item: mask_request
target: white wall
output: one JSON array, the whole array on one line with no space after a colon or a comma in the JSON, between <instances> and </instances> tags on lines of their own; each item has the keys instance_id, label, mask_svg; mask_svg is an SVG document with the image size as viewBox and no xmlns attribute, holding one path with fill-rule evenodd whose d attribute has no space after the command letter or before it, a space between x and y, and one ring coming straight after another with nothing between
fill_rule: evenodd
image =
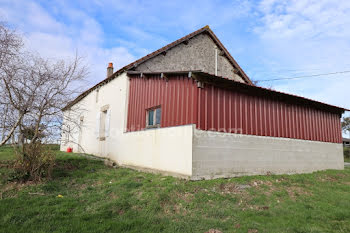
<instances>
[{"instance_id":1,"label":"white wall","mask_svg":"<svg viewBox=\"0 0 350 233\"><path fill-rule=\"evenodd\" d=\"M194 125L186 125L184 126L180 126L146 130L142 131L125 133L120 139L120 144L114 144L112 150L117 152L110 157L121 165L141 168L147 168L165 172L169 174L177 176L188 177L192 175L192 136Z\"/></svg>"},{"instance_id":2,"label":"white wall","mask_svg":"<svg viewBox=\"0 0 350 233\"><path fill-rule=\"evenodd\" d=\"M96 103L96 91L92 92L73 107L71 111L66 111L65 115L75 120L75 124L71 123L73 131L70 137L71 142L61 145L61 150L65 150L68 146L73 147L74 152L78 152L79 128L75 125L79 124L80 118L84 116L84 123L82 129L81 151L87 153L109 158L121 165L166 172L170 174L194 179L224 177L272 173L276 174L287 173L302 173L325 169L343 169L344 166L342 144L328 143L291 139L209 132L195 129L194 125L172 127L125 133L127 112L128 78L124 73L99 89L99 99ZM106 104L111 112L109 136L103 141L98 140L96 132L96 116Z\"/></svg>"},{"instance_id":3,"label":"white wall","mask_svg":"<svg viewBox=\"0 0 350 233\"><path fill-rule=\"evenodd\" d=\"M268 173L279 174L307 173L319 170L330 169L344 169L343 151L342 144L320 142L303 140L280 138L245 135L233 134L205 131L195 129L193 141L193 179L241 176L246 175L263 175Z\"/></svg>"},{"instance_id":4,"label":"white wall","mask_svg":"<svg viewBox=\"0 0 350 233\"><path fill-rule=\"evenodd\" d=\"M124 73L100 88L98 101L96 104L96 90L92 92L79 102L73 106L71 111L66 111L65 115L75 119L75 123L70 123L74 129L70 138L72 141L66 144L61 143L61 150L66 150L67 146L72 147L74 152L79 152L78 140L79 136L79 128L74 126L80 122L80 117L84 116L84 123L81 130L82 134L81 147L80 151L98 156L109 158L121 165L141 168L152 169L158 171L165 171L170 174L184 177L191 176L192 172L192 141L193 125L180 126L125 133L127 114L128 76ZM109 105L110 115L110 124L109 135L104 141L100 141L97 137L96 130L97 125L96 118L97 114L104 105Z\"/></svg>"},{"instance_id":5,"label":"white wall","mask_svg":"<svg viewBox=\"0 0 350 233\"><path fill-rule=\"evenodd\" d=\"M73 148L74 153L78 151L78 145L79 131L76 125L82 116L84 117L84 121L82 129L82 137L81 146L84 152L105 157L109 157L112 153L110 149L112 142L110 137L106 137L106 140L102 141L98 140L96 131L97 125L97 121L96 117L103 106L108 105L111 112L110 127L110 135L121 135L124 131L125 109L126 105L125 104L127 92L128 79L125 73L124 73L99 89L98 100L96 103L96 90L93 91L72 107L71 111L66 111L64 115L70 115L77 122L69 124L75 129L70 138L72 141L66 145L62 145L61 149L64 150L69 146Z\"/></svg>"}]
</instances>

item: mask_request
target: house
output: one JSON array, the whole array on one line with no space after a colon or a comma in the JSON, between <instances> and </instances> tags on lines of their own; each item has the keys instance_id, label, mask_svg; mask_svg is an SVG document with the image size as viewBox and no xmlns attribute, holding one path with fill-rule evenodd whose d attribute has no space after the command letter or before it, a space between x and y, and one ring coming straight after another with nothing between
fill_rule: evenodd
<instances>
[{"instance_id":1,"label":"house","mask_svg":"<svg viewBox=\"0 0 350 233\"><path fill-rule=\"evenodd\" d=\"M350 139L348 138L344 138L342 139L343 143L343 146L346 147L350 147Z\"/></svg>"},{"instance_id":2,"label":"house","mask_svg":"<svg viewBox=\"0 0 350 233\"><path fill-rule=\"evenodd\" d=\"M148 171L154 171L195 180L246 175L265 174L305 173L325 169L344 169L344 164L340 118L345 109L316 101L255 86L208 26L206 26L114 72L112 62L107 69L107 78L81 94L64 108L64 123L61 150L66 150L69 146L76 152L84 152L108 158L123 166Z\"/></svg>"}]
</instances>

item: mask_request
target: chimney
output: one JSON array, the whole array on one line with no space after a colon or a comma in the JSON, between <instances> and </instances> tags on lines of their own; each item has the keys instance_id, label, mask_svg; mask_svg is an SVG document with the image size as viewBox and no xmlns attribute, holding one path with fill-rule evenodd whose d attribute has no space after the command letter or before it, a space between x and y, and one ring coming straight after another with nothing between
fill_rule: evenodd
<instances>
[{"instance_id":1,"label":"chimney","mask_svg":"<svg viewBox=\"0 0 350 233\"><path fill-rule=\"evenodd\" d=\"M110 62L108 65L107 70L107 78L111 76L113 73L113 63Z\"/></svg>"}]
</instances>

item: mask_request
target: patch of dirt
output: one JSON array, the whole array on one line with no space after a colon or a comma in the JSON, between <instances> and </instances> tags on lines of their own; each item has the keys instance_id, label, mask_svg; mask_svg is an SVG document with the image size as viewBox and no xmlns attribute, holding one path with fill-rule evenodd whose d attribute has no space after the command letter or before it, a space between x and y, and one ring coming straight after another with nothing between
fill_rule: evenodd
<instances>
[{"instance_id":1,"label":"patch of dirt","mask_svg":"<svg viewBox=\"0 0 350 233\"><path fill-rule=\"evenodd\" d=\"M144 191L139 191L141 192L137 192L136 195L137 199L142 200L144 200L144 198L142 198L143 192Z\"/></svg>"},{"instance_id":2,"label":"patch of dirt","mask_svg":"<svg viewBox=\"0 0 350 233\"><path fill-rule=\"evenodd\" d=\"M120 215L122 215L126 212L123 210L119 210L118 213Z\"/></svg>"},{"instance_id":3,"label":"patch of dirt","mask_svg":"<svg viewBox=\"0 0 350 233\"><path fill-rule=\"evenodd\" d=\"M177 203L173 205L164 205L163 207L164 211L167 215L171 215L175 214L185 216L187 215L187 210L183 207L182 203Z\"/></svg>"},{"instance_id":4,"label":"patch of dirt","mask_svg":"<svg viewBox=\"0 0 350 233\"><path fill-rule=\"evenodd\" d=\"M223 183L218 186L219 192L219 193L224 194L241 194L247 191L245 190L252 187L251 185L238 184L232 183ZM216 191L216 188L213 190Z\"/></svg>"},{"instance_id":5,"label":"patch of dirt","mask_svg":"<svg viewBox=\"0 0 350 233\"><path fill-rule=\"evenodd\" d=\"M222 233L222 231L215 229L210 229L205 233Z\"/></svg>"},{"instance_id":6,"label":"patch of dirt","mask_svg":"<svg viewBox=\"0 0 350 233\"><path fill-rule=\"evenodd\" d=\"M67 171L73 171L78 169L78 166L70 163L58 163L60 164L56 164L56 168L59 169L61 169Z\"/></svg>"},{"instance_id":7,"label":"patch of dirt","mask_svg":"<svg viewBox=\"0 0 350 233\"><path fill-rule=\"evenodd\" d=\"M184 193L176 193L177 198L178 198L188 203L189 202L193 200L194 194L192 193L186 192Z\"/></svg>"},{"instance_id":8,"label":"patch of dirt","mask_svg":"<svg viewBox=\"0 0 350 233\"><path fill-rule=\"evenodd\" d=\"M289 196L292 200L296 200L297 196L303 195L305 196L309 196L313 195L309 192L300 187L292 186L290 187L286 187L286 191L287 191Z\"/></svg>"},{"instance_id":9,"label":"patch of dirt","mask_svg":"<svg viewBox=\"0 0 350 233\"><path fill-rule=\"evenodd\" d=\"M257 188L259 190L264 194L268 196L271 196L274 192L279 191L286 190L289 196L292 200L296 200L297 196L303 195L307 195L309 196L313 194L300 187L296 186L285 186L281 187L275 186L273 182L269 181L253 181L251 184L252 186ZM275 181L277 184L285 180L282 178ZM268 187L268 189L267 190L262 188L261 185L264 185Z\"/></svg>"},{"instance_id":10,"label":"patch of dirt","mask_svg":"<svg viewBox=\"0 0 350 233\"><path fill-rule=\"evenodd\" d=\"M28 181L24 183L20 182L10 182L2 186L0 192L0 199L3 199L5 195L7 197L5 198L10 198L17 197L19 191L20 191L24 188L30 186L36 185L39 184L32 181Z\"/></svg>"},{"instance_id":11,"label":"patch of dirt","mask_svg":"<svg viewBox=\"0 0 350 233\"><path fill-rule=\"evenodd\" d=\"M141 182L146 178L143 176L137 176L136 178L135 176L135 181L137 182Z\"/></svg>"},{"instance_id":12,"label":"patch of dirt","mask_svg":"<svg viewBox=\"0 0 350 233\"><path fill-rule=\"evenodd\" d=\"M263 211L269 210L270 208L269 206L265 206L251 205L247 203L246 202L243 208L240 209L244 211L246 210L250 210Z\"/></svg>"},{"instance_id":13,"label":"patch of dirt","mask_svg":"<svg viewBox=\"0 0 350 233\"><path fill-rule=\"evenodd\" d=\"M109 194L110 199L114 200L119 198L119 196L112 192L112 193Z\"/></svg>"},{"instance_id":14,"label":"patch of dirt","mask_svg":"<svg viewBox=\"0 0 350 233\"><path fill-rule=\"evenodd\" d=\"M317 179L320 181L325 182L335 182L340 180L345 177L347 176L344 174L339 174L341 173L337 174L336 174L332 176L333 175L327 175L321 176Z\"/></svg>"},{"instance_id":15,"label":"patch of dirt","mask_svg":"<svg viewBox=\"0 0 350 233\"><path fill-rule=\"evenodd\" d=\"M248 233L258 233L258 230L256 229L248 229Z\"/></svg>"}]
</instances>

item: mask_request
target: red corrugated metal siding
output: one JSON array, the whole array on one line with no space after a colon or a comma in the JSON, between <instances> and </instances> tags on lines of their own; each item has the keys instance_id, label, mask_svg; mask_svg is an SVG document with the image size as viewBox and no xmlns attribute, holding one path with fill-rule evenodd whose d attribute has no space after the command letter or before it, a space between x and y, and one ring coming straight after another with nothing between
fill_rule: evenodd
<instances>
[{"instance_id":1,"label":"red corrugated metal siding","mask_svg":"<svg viewBox=\"0 0 350 233\"><path fill-rule=\"evenodd\" d=\"M147 75L147 77L140 78L140 76L130 78L129 100L127 124L128 131L135 131L144 129L146 126L146 110L151 107L160 106L162 107L161 127L191 124L196 124L198 129L207 130L254 135L292 138L308 140L341 143L342 139L341 129L339 115L334 113L329 112L305 105L300 105L288 103L268 97L254 96L239 92L221 88L207 84L202 88L198 88L196 82L185 75L179 75L170 78L166 81L157 75Z\"/></svg>"},{"instance_id":2,"label":"red corrugated metal siding","mask_svg":"<svg viewBox=\"0 0 350 233\"><path fill-rule=\"evenodd\" d=\"M171 78L167 81L159 77L159 75L149 75L143 78L137 77L130 78L128 111L127 124L127 131L136 131L144 129L146 126L146 113L147 109L157 106L161 106L162 110L161 127L176 126L176 125L195 124L197 120L196 116L197 112L197 92L201 89L198 89L196 83L185 75Z\"/></svg>"},{"instance_id":3,"label":"red corrugated metal siding","mask_svg":"<svg viewBox=\"0 0 350 233\"><path fill-rule=\"evenodd\" d=\"M310 107L287 103L262 97L252 96L208 85L201 90L205 97L199 100L200 106L209 111L200 114L213 114L213 119L208 121L204 120L199 121L197 127L202 130L212 130L223 132L241 132L244 134L279 137L291 138L330 142L341 143L341 132L339 115ZM243 118L243 122L238 118ZM206 124L210 125L209 129ZM212 110L214 105L214 112Z\"/></svg>"}]
</instances>

